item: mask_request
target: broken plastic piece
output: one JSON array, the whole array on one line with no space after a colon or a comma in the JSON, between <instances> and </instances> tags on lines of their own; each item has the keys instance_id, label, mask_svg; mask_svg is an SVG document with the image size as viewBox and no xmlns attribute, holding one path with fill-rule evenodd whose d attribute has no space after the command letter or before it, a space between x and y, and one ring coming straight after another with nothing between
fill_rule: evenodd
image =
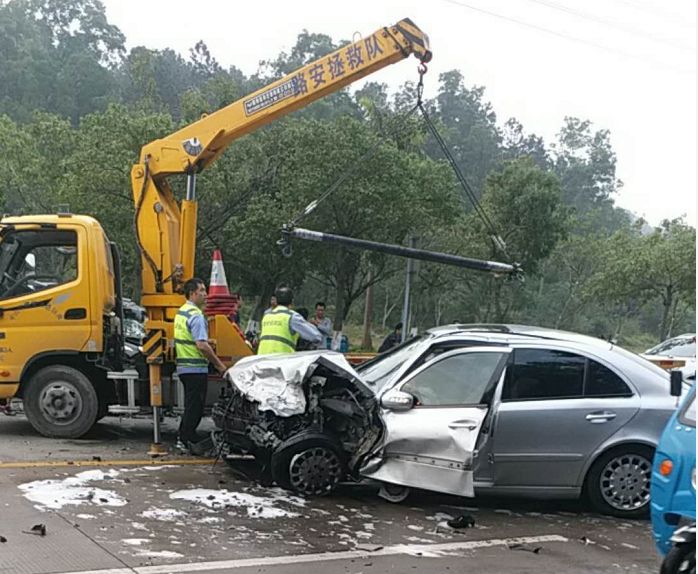
<instances>
[{"instance_id":1,"label":"broken plastic piece","mask_svg":"<svg viewBox=\"0 0 698 574\"><path fill-rule=\"evenodd\" d=\"M447 521L448 526L458 529L461 528L470 528L475 526L475 521L472 515L468 514L462 514L456 518Z\"/></svg>"},{"instance_id":2,"label":"broken plastic piece","mask_svg":"<svg viewBox=\"0 0 698 574\"><path fill-rule=\"evenodd\" d=\"M515 543L517 544L511 544L507 547L512 550L519 550L531 552L535 554L539 554L542 549L543 548L539 546L535 547L528 546L521 544Z\"/></svg>"},{"instance_id":3,"label":"broken plastic piece","mask_svg":"<svg viewBox=\"0 0 698 574\"><path fill-rule=\"evenodd\" d=\"M43 524L36 524L28 531L22 531L25 533L37 535L41 536L45 536L46 534L46 526Z\"/></svg>"}]
</instances>

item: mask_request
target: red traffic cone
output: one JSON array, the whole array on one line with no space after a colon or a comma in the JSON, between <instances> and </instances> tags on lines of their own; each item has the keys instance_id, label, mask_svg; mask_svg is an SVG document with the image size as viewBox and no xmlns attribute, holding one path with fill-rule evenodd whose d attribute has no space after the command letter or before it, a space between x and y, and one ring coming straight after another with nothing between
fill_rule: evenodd
<instances>
[{"instance_id":1,"label":"red traffic cone","mask_svg":"<svg viewBox=\"0 0 698 574\"><path fill-rule=\"evenodd\" d=\"M227 284L227 280L220 250L216 249L213 253L211 276L209 285L207 303L205 313L210 316L217 315L224 315L230 318L236 314L239 304L238 298L230 293Z\"/></svg>"}]
</instances>

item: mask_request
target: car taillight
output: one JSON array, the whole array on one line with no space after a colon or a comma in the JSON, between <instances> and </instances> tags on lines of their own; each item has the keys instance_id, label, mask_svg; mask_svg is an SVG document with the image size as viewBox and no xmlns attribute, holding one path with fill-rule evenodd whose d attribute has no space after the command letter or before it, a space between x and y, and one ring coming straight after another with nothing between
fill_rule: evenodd
<instances>
[{"instance_id":1,"label":"car taillight","mask_svg":"<svg viewBox=\"0 0 698 574\"><path fill-rule=\"evenodd\" d=\"M668 477L671 473L673 469L673 462L669 459L664 459L660 464L659 471L662 476Z\"/></svg>"}]
</instances>

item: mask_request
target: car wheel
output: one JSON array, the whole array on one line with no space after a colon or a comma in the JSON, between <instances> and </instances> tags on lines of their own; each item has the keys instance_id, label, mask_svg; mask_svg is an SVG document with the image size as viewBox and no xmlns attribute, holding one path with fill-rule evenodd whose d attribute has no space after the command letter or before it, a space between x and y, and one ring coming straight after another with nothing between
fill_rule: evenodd
<instances>
[{"instance_id":1,"label":"car wheel","mask_svg":"<svg viewBox=\"0 0 698 574\"><path fill-rule=\"evenodd\" d=\"M97 394L95 389L87 377L80 371L71 367L59 365L43 368L33 375L24 393L24 406L27 419L38 432L47 437L68 438L78 438L85 434L94 424L97 418L99 405Z\"/></svg>"},{"instance_id":2,"label":"car wheel","mask_svg":"<svg viewBox=\"0 0 698 574\"><path fill-rule=\"evenodd\" d=\"M691 544L680 544L673 547L666 556L661 566L660 574L695 574L695 549L695 545Z\"/></svg>"},{"instance_id":3,"label":"car wheel","mask_svg":"<svg viewBox=\"0 0 698 574\"><path fill-rule=\"evenodd\" d=\"M378 496L389 502L397 504L404 502L409 497L411 490L409 487L383 482L380 489Z\"/></svg>"},{"instance_id":4,"label":"car wheel","mask_svg":"<svg viewBox=\"0 0 698 574\"><path fill-rule=\"evenodd\" d=\"M286 446L282 446L273 453L271 460L271 470L274 481L284 488L288 489L305 496L320 496L330 493L346 475L346 467L341 448L328 438L307 438Z\"/></svg>"},{"instance_id":5,"label":"car wheel","mask_svg":"<svg viewBox=\"0 0 698 574\"><path fill-rule=\"evenodd\" d=\"M649 510L650 482L654 452L652 448L640 445L629 445L608 451L598 458L592 466L587 476L586 487L587 495L593 507L599 512L622 518L634 518L646 516Z\"/></svg>"}]
</instances>

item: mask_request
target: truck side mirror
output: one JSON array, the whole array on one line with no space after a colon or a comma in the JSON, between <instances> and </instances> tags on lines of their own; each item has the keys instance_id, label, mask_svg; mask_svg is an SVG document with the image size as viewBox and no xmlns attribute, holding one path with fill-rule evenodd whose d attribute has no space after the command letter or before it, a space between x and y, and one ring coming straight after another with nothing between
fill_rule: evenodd
<instances>
[{"instance_id":1,"label":"truck side mirror","mask_svg":"<svg viewBox=\"0 0 698 574\"><path fill-rule=\"evenodd\" d=\"M681 395L682 391L683 376L681 371L675 370L670 371L670 392L671 396L678 397Z\"/></svg>"}]
</instances>

